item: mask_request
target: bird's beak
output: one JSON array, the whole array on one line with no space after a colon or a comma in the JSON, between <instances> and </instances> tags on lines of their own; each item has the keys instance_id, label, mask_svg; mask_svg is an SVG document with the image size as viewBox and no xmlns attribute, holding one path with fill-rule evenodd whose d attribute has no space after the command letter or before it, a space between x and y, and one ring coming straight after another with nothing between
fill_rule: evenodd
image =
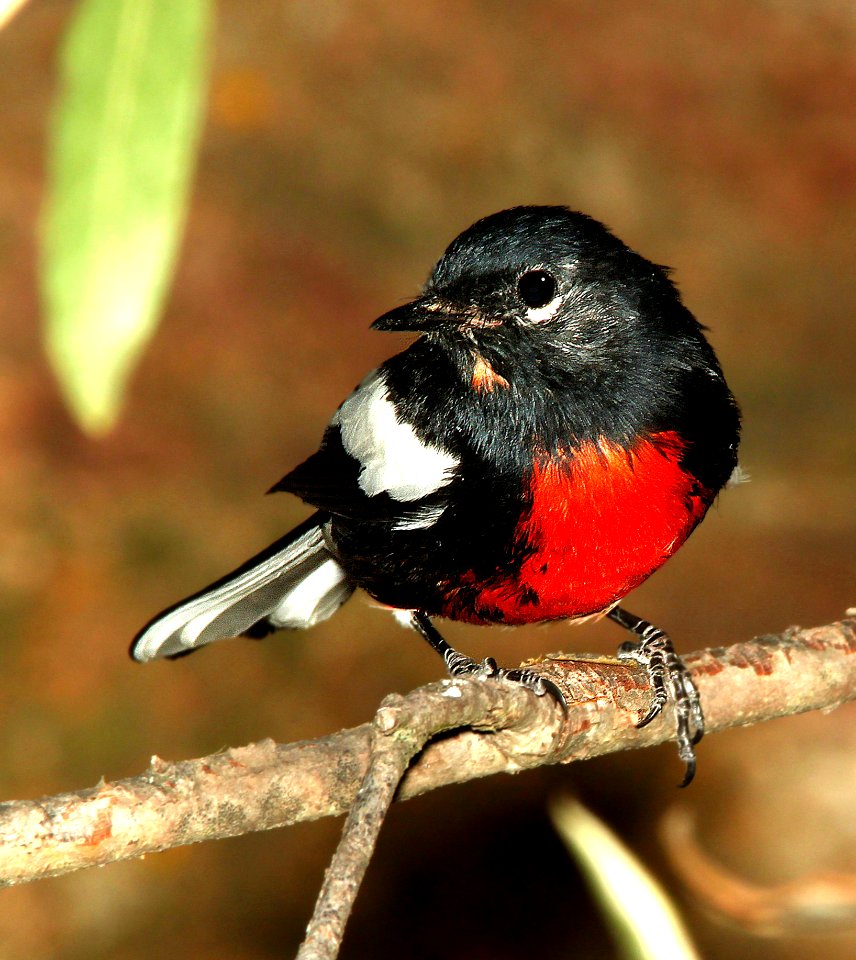
<instances>
[{"instance_id":1,"label":"bird's beak","mask_svg":"<svg viewBox=\"0 0 856 960\"><path fill-rule=\"evenodd\" d=\"M387 332L429 332L451 324L458 326L463 318L455 306L447 301L431 295L427 295L387 312L374 321L372 329Z\"/></svg>"}]
</instances>

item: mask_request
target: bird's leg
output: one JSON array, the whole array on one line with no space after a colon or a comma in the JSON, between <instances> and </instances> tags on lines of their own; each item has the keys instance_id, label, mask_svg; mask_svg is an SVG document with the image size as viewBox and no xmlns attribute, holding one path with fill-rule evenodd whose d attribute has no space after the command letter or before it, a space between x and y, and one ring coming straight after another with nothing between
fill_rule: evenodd
<instances>
[{"instance_id":1,"label":"bird's leg","mask_svg":"<svg viewBox=\"0 0 856 960\"><path fill-rule=\"evenodd\" d=\"M453 678L470 677L481 679L504 679L524 686L538 696L542 696L548 693L556 699L562 708L566 711L566 704L560 689L551 681L534 671L526 669L510 669L499 667L494 658L490 657L477 661L453 648L443 637L432 623L428 615L421 611L413 611L411 615L411 625L443 658L449 673Z\"/></svg>"},{"instance_id":2,"label":"bird's leg","mask_svg":"<svg viewBox=\"0 0 856 960\"><path fill-rule=\"evenodd\" d=\"M637 641L629 641L622 644L618 652L619 659L632 659L645 667L651 685L653 698L649 710L636 726L643 727L657 717L670 698L674 703L676 717L676 733L679 755L687 766L682 786L687 786L694 778L696 767L695 746L702 738L704 731L704 719L697 689L683 662L676 652L668 635L650 623L617 606L608 611L608 617L637 636Z\"/></svg>"}]
</instances>

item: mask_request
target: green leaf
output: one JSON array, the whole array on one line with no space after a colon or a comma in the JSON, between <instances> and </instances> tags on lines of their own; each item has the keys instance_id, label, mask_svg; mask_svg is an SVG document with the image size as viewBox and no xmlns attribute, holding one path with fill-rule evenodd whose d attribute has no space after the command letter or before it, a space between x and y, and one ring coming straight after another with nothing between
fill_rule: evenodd
<instances>
[{"instance_id":1,"label":"green leaf","mask_svg":"<svg viewBox=\"0 0 856 960\"><path fill-rule=\"evenodd\" d=\"M116 421L128 375L154 330L168 286L184 224L206 88L212 0L83 0L72 22L62 50L62 84L52 126L47 190L42 221L41 284L46 313L46 350L73 413L86 431L103 434Z\"/></svg>"},{"instance_id":2,"label":"green leaf","mask_svg":"<svg viewBox=\"0 0 856 960\"><path fill-rule=\"evenodd\" d=\"M565 798L551 806L551 819L567 847L576 858L588 882L592 892L602 909L625 960L700 960L697 953L674 906L659 884L644 866L601 821L576 800Z\"/></svg>"}]
</instances>

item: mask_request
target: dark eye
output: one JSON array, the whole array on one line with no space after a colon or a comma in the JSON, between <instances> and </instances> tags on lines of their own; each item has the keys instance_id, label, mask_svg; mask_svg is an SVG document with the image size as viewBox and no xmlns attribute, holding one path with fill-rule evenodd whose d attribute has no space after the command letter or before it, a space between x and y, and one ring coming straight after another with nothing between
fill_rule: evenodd
<instances>
[{"instance_id":1,"label":"dark eye","mask_svg":"<svg viewBox=\"0 0 856 960\"><path fill-rule=\"evenodd\" d=\"M544 307L556 297L557 285L555 278L548 272L541 270L532 270L522 275L518 281L517 292L523 302L530 308L537 308Z\"/></svg>"}]
</instances>

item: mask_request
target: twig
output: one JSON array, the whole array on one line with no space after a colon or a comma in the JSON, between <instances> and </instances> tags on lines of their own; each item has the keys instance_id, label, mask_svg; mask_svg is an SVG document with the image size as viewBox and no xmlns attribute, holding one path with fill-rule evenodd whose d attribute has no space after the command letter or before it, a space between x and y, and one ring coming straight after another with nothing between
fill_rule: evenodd
<instances>
[{"instance_id":1,"label":"twig","mask_svg":"<svg viewBox=\"0 0 856 960\"><path fill-rule=\"evenodd\" d=\"M297 955L297 960L331 960L337 956L346 925L388 809L408 764L419 747L415 741L388 737L379 732L374 738L369 767L344 824L342 837L327 870L305 938Z\"/></svg>"},{"instance_id":2,"label":"twig","mask_svg":"<svg viewBox=\"0 0 856 960\"><path fill-rule=\"evenodd\" d=\"M365 725L314 741L278 746L270 740L196 760L171 763L156 758L142 776L38 800L0 803L0 885L14 884L134 857L185 844L268 829L345 812L351 807L369 765L373 727ZM408 770L397 795L403 799L451 783L663 742L672 736L671 712L640 731L634 726L649 697L644 674L637 665L605 658L556 657L539 664L538 669L560 686L571 706L565 724L550 700L504 683L469 681L435 683L415 690L401 700L411 715L445 718L439 729L459 731L428 744ZM837 705L856 696L856 611L848 611L850 619L811 630L788 629L784 634L684 657L700 689L709 731Z\"/></svg>"},{"instance_id":3,"label":"twig","mask_svg":"<svg viewBox=\"0 0 856 960\"><path fill-rule=\"evenodd\" d=\"M410 762L434 736L447 730L470 725L484 718L485 706L473 698L464 701L459 684L446 680L442 685L443 709L426 710L417 695L406 699L396 694L386 698L374 719L369 765L345 822L341 840L327 870L305 938L296 960L333 960L338 954L345 928L387 811ZM500 717L495 723L508 723L508 717Z\"/></svg>"}]
</instances>

